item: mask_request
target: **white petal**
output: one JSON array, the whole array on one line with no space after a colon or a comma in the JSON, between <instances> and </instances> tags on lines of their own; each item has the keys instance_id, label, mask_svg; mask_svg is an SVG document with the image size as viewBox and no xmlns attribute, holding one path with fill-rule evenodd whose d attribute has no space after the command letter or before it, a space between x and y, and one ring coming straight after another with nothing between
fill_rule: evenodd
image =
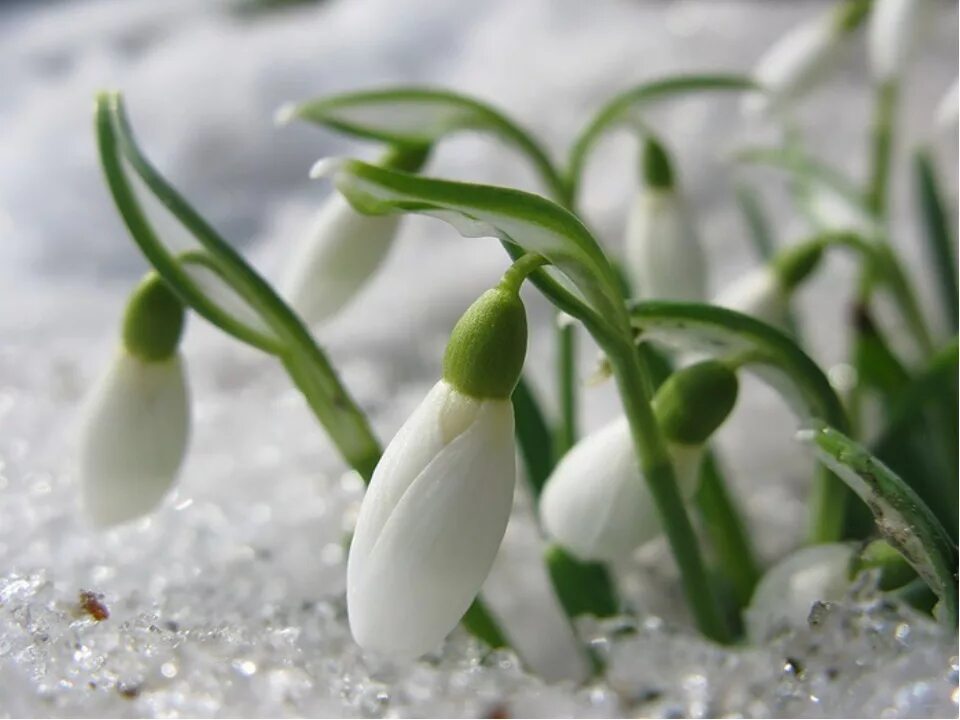
<instances>
[{"instance_id":1,"label":"white petal","mask_svg":"<svg viewBox=\"0 0 960 720\"><path fill-rule=\"evenodd\" d=\"M837 30L834 14L831 10L797 26L780 38L758 61L754 74L757 83L766 90L766 97L760 98L755 96L751 99L752 109L756 111L778 110L785 108L811 90L825 77L838 61L844 45L842 33Z\"/></svg>"},{"instance_id":2,"label":"white petal","mask_svg":"<svg viewBox=\"0 0 960 720\"><path fill-rule=\"evenodd\" d=\"M640 298L701 301L706 297L706 265L703 251L697 238L692 218L675 192L647 190L638 194L628 219L626 234L626 248L627 266Z\"/></svg>"},{"instance_id":3,"label":"white petal","mask_svg":"<svg viewBox=\"0 0 960 720\"><path fill-rule=\"evenodd\" d=\"M291 264L284 286L284 295L295 309L308 324L316 324L330 317L346 305L372 276L388 254L399 222L399 215L369 216L356 212L340 194L336 193L330 197L318 214L309 235Z\"/></svg>"},{"instance_id":4,"label":"white petal","mask_svg":"<svg viewBox=\"0 0 960 720\"><path fill-rule=\"evenodd\" d=\"M788 307L786 299L775 274L768 266L761 266L747 273L726 288L714 299L713 304L746 314L772 325L781 327L786 325Z\"/></svg>"},{"instance_id":5,"label":"white petal","mask_svg":"<svg viewBox=\"0 0 960 720\"><path fill-rule=\"evenodd\" d=\"M547 481L540 499L541 522L548 534L582 560L614 561L624 558L635 549L662 533L659 517L645 480L640 473L626 417L621 417L583 439L563 458ZM684 446L672 446L671 451L682 496L688 501L696 490L701 449Z\"/></svg>"},{"instance_id":6,"label":"white petal","mask_svg":"<svg viewBox=\"0 0 960 720\"><path fill-rule=\"evenodd\" d=\"M956 80L953 84L946 92L938 104L935 114L937 129L944 132L957 133L958 118L960 118L960 86Z\"/></svg>"},{"instance_id":7,"label":"white petal","mask_svg":"<svg viewBox=\"0 0 960 720\"><path fill-rule=\"evenodd\" d=\"M434 648L454 628L475 597L491 567L509 518L516 475L512 405L506 400L469 401L440 382L390 445L365 497L348 561L348 607L351 631L361 647L399 658L413 658ZM414 478L408 476L432 449L434 453ZM424 439L416 437L417 431L426 433Z\"/></svg>"},{"instance_id":8,"label":"white petal","mask_svg":"<svg viewBox=\"0 0 960 720\"><path fill-rule=\"evenodd\" d=\"M880 82L888 81L901 74L906 65L916 40L917 32L925 7L930 4L929 0L875 0L870 14L868 34L868 48L872 71L875 79Z\"/></svg>"},{"instance_id":9,"label":"white petal","mask_svg":"<svg viewBox=\"0 0 960 720\"><path fill-rule=\"evenodd\" d=\"M801 549L788 556L768 571L757 586L749 608L744 612L748 636L754 644L764 642L777 633L789 628L804 627L813 604L818 601L840 600L849 584L848 571L853 551L850 546L842 544L826 544Z\"/></svg>"},{"instance_id":10,"label":"white petal","mask_svg":"<svg viewBox=\"0 0 960 720\"><path fill-rule=\"evenodd\" d=\"M121 351L93 393L85 409L85 416L81 429L79 465L85 508L97 526L107 526L124 522L149 512L156 507L173 484L186 451L190 424L188 390L181 358L178 354L168 361L147 363Z\"/></svg>"}]
</instances>

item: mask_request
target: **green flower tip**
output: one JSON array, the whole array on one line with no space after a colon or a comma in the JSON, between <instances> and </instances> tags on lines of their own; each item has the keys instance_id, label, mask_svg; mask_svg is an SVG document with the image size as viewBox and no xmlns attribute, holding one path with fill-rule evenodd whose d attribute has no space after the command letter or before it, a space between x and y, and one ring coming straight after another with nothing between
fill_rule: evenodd
<instances>
[{"instance_id":1,"label":"green flower tip","mask_svg":"<svg viewBox=\"0 0 960 720\"><path fill-rule=\"evenodd\" d=\"M381 158L379 163L382 167L409 173L419 172L429 157L431 149L431 145L392 145Z\"/></svg>"},{"instance_id":2,"label":"green flower tip","mask_svg":"<svg viewBox=\"0 0 960 720\"><path fill-rule=\"evenodd\" d=\"M673 188L674 184L674 179L672 167L669 158L665 149L659 142L648 136L645 140L642 155L642 170L645 183L650 188L665 190Z\"/></svg>"},{"instance_id":3,"label":"green flower tip","mask_svg":"<svg viewBox=\"0 0 960 720\"><path fill-rule=\"evenodd\" d=\"M176 353L181 336L184 322L184 307L180 300L158 274L151 272L141 282L134 291L128 303L123 321L122 335L124 347L133 355L147 362L159 362L170 358Z\"/></svg>"},{"instance_id":4,"label":"green flower tip","mask_svg":"<svg viewBox=\"0 0 960 720\"><path fill-rule=\"evenodd\" d=\"M818 265L823 255L824 245L821 241L811 241L783 249L772 259L772 268L778 279L780 286L788 293L792 291L811 275Z\"/></svg>"},{"instance_id":5,"label":"green flower tip","mask_svg":"<svg viewBox=\"0 0 960 720\"><path fill-rule=\"evenodd\" d=\"M526 353L527 339L527 325L525 308L517 293L501 286L486 292L471 305L454 327L443 358L443 378L454 388L465 395L479 399L490 398L506 399L510 397L519 379Z\"/></svg>"},{"instance_id":6,"label":"green flower tip","mask_svg":"<svg viewBox=\"0 0 960 720\"><path fill-rule=\"evenodd\" d=\"M724 363L714 360L707 360L682 369L670 376L658 390L653 401L654 410L662 432L671 441L686 445L702 445L725 420L734 407L738 393L738 382L736 374Z\"/></svg>"},{"instance_id":7,"label":"green flower tip","mask_svg":"<svg viewBox=\"0 0 960 720\"><path fill-rule=\"evenodd\" d=\"M866 18L869 13L871 8L872 0L847 0L847 2L843 3L836 8L836 26L842 33L848 33L857 29Z\"/></svg>"}]
</instances>

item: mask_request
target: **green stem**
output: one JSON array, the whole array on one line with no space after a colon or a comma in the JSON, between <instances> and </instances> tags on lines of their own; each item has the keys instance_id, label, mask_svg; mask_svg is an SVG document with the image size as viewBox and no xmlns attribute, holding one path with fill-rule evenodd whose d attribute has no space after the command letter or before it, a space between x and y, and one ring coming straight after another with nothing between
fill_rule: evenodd
<instances>
[{"instance_id":1,"label":"green stem","mask_svg":"<svg viewBox=\"0 0 960 720\"><path fill-rule=\"evenodd\" d=\"M638 353L631 340L618 345L605 348L614 371L624 409L641 466L641 472L647 482L672 551L679 568L687 601L699 628L707 637L720 642L730 642L731 636L706 570L696 536L678 489L672 465L652 411L648 389L650 384L643 376Z\"/></svg>"},{"instance_id":2,"label":"green stem","mask_svg":"<svg viewBox=\"0 0 960 720\"><path fill-rule=\"evenodd\" d=\"M560 421L555 435L554 452L556 458L560 459L573 447L577 438L577 432L576 333L575 324L561 321L557 328L557 375L560 406Z\"/></svg>"},{"instance_id":3,"label":"green stem","mask_svg":"<svg viewBox=\"0 0 960 720\"><path fill-rule=\"evenodd\" d=\"M888 81L877 87L873 123L871 134L872 149L870 178L866 196L866 203L869 209L882 225L886 217L889 179L892 157L898 93L898 89L895 81Z\"/></svg>"}]
</instances>

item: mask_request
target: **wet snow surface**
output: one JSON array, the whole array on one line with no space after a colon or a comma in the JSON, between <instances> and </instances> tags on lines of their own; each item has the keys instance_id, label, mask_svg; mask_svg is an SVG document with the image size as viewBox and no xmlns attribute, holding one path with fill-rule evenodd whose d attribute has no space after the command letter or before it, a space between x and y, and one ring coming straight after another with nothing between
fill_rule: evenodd
<instances>
[{"instance_id":1,"label":"wet snow surface","mask_svg":"<svg viewBox=\"0 0 960 720\"><path fill-rule=\"evenodd\" d=\"M541 134L556 155L606 96L630 84L675 70L745 69L772 39L820 3L551 1L438 3L426 0L329 2L250 20L213 3L116 1L7 5L0 21L0 434L0 714L104 716L345 715L349 716L782 715L948 716L957 714L957 644L929 621L858 586L843 602L813 606L809 621L763 648L721 649L696 638L682 609L675 573L662 544L647 546L621 574L621 589L640 619L586 624L579 630L610 663L605 681L582 682L584 663L547 590L528 501L521 492L496 568L483 590L524 656L483 652L461 632L417 664L398 666L361 654L348 637L343 599L344 547L362 493L360 482L345 469L276 364L194 320L185 343L195 404L195 434L178 489L152 517L99 535L81 517L71 451L77 407L113 350L123 298L144 268L113 212L96 166L89 115L95 89L123 88L142 143L164 172L270 277L276 278L327 186L305 179L317 156L373 151L309 127L273 128L272 113L283 101L389 82L440 83L489 99ZM472 298L495 280L505 264L497 243L464 240L435 220L411 219L382 274L320 337L382 438L390 437L436 378L445 334ZM800 542L810 459L792 443L793 421L783 403L758 383L749 382L719 446L765 561L776 560ZM683 180L696 206L716 288L750 265L750 251L733 206L729 168L721 160L741 142L773 139L768 129L742 124L736 99L682 102L652 116L676 147ZM849 173L862 174L868 107L860 58L802 113L812 143ZM937 2L942 21L931 25L907 95L907 133L942 148L942 171L956 188L955 144L933 136L930 110L952 80L957 10ZM601 145L592 163L583 204L600 237L616 252L633 181L633 144L620 136ZM463 136L443 145L429 169L439 175L537 188L524 163L484 139ZM812 353L828 367L846 352L837 307L852 266L838 259L799 298ZM531 293L531 369L544 396L550 388L550 311ZM610 383L585 392L582 424L596 428L617 411ZM796 239L805 229L786 209L783 193L769 192L782 241ZM896 227L912 232L911 205L903 185ZM926 272L917 243L902 243L914 274ZM583 344L585 375L595 351Z\"/></svg>"}]
</instances>

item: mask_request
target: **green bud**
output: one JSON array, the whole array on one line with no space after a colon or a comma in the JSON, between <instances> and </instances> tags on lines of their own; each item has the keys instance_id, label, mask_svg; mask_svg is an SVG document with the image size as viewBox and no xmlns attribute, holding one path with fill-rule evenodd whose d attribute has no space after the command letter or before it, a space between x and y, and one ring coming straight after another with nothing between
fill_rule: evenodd
<instances>
[{"instance_id":1,"label":"green bud","mask_svg":"<svg viewBox=\"0 0 960 720\"><path fill-rule=\"evenodd\" d=\"M593 615L600 618L612 616L618 612L618 602L610 576L603 563L579 561L558 545L551 545L546 548L544 559L555 591L560 603L568 617L574 618L584 615Z\"/></svg>"},{"instance_id":2,"label":"green bud","mask_svg":"<svg viewBox=\"0 0 960 720\"><path fill-rule=\"evenodd\" d=\"M647 187L664 190L673 188L674 184L673 172L669 158L665 149L660 143L648 135L645 140L642 154L643 176Z\"/></svg>"},{"instance_id":3,"label":"green bud","mask_svg":"<svg viewBox=\"0 0 960 720\"><path fill-rule=\"evenodd\" d=\"M657 391L653 401L654 411L662 432L671 441L686 445L702 445L724 421L734 407L738 393L738 381L735 372L723 363L715 360L707 360L682 369L670 376Z\"/></svg>"},{"instance_id":4,"label":"green bud","mask_svg":"<svg viewBox=\"0 0 960 720\"><path fill-rule=\"evenodd\" d=\"M527 323L524 305L515 291L498 287L487 291L471 305L454 327L443 358L443 377L453 387L465 395L479 399L489 398L508 399L519 379L525 358L527 342Z\"/></svg>"},{"instance_id":5,"label":"green bud","mask_svg":"<svg viewBox=\"0 0 960 720\"><path fill-rule=\"evenodd\" d=\"M122 330L123 344L127 351L144 361L157 362L168 359L176 353L182 333L185 312L183 304L159 275L151 271L144 278L131 295L124 316Z\"/></svg>"},{"instance_id":6,"label":"green bud","mask_svg":"<svg viewBox=\"0 0 960 720\"><path fill-rule=\"evenodd\" d=\"M421 169L428 159L431 149L431 145L392 145L380 159L379 165L388 169L411 173L416 173Z\"/></svg>"},{"instance_id":7,"label":"green bud","mask_svg":"<svg viewBox=\"0 0 960 720\"><path fill-rule=\"evenodd\" d=\"M776 275L783 290L788 293L792 291L804 281L817 267L823 255L824 245L820 240L802 243L783 249L776 254L771 263L773 271Z\"/></svg>"},{"instance_id":8,"label":"green bud","mask_svg":"<svg viewBox=\"0 0 960 720\"><path fill-rule=\"evenodd\" d=\"M878 539L866 545L860 553L854 557L851 563L850 573L851 579L861 572L873 568L879 568L881 572L879 586L881 590L890 590L902 587L906 585L917 577L915 570L904 558L901 553L891 546L886 540Z\"/></svg>"}]
</instances>

